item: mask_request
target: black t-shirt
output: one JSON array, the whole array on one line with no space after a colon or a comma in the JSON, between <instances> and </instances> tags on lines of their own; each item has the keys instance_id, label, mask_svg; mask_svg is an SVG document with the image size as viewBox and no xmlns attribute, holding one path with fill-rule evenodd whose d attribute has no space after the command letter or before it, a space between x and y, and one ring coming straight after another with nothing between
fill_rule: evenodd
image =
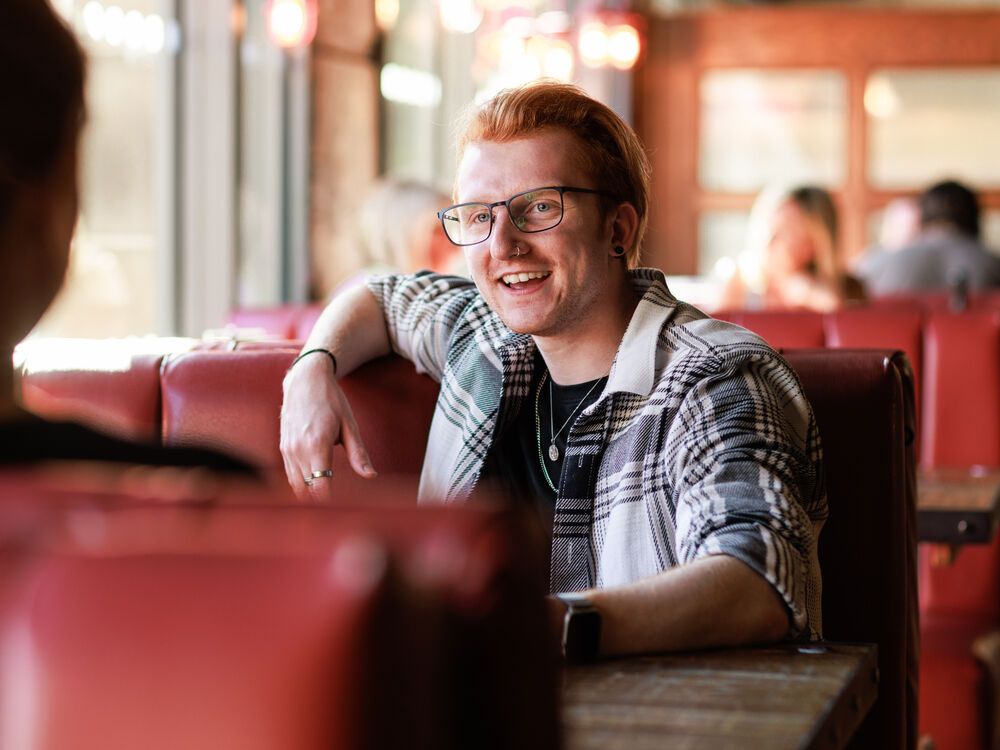
<instances>
[{"instance_id":1,"label":"black t-shirt","mask_svg":"<svg viewBox=\"0 0 1000 750\"><path fill-rule=\"evenodd\" d=\"M483 479L490 482L502 493L516 503L529 505L537 509L546 537L551 539L557 491L564 466L567 438L575 421L583 410L599 398L607 378L572 385L560 386L552 382L544 363L539 358L528 397L515 420L494 444L485 461ZM559 457L554 460L548 455L553 432Z\"/></svg>"},{"instance_id":2,"label":"black t-shirt","mask_svg":"<svg viewBox=\"0 0 1000 750\"><path fill-rule=\"evenodd\" d=\"M31 414L13 421L0 422L0 466L37 463L48 461L95 461L154 466L199 467L253 477L259 474L251 465L232 457L212 450L188 447L170 447L125 441L88 428L76 423L47 421Z\"/></svg>"}]
</instances>

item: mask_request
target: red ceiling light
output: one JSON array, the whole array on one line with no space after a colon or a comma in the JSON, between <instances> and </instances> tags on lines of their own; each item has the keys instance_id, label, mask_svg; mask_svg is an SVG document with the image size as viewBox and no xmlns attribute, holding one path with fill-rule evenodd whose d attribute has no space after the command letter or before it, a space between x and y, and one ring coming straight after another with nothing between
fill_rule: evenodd
<instances>
[{"instance_id":1,"label":"red ceiling light","mask_svg":"<svg viewBox=\"0 0 1000 750\"><path fill-rule=\"evenodd\" d=\"M269 36L276 45L285 49L299 49L307 47L313 40L316 34L318 14L317 0L267 0L264 8L266 24Z\"/></svg>"}]
</instances>

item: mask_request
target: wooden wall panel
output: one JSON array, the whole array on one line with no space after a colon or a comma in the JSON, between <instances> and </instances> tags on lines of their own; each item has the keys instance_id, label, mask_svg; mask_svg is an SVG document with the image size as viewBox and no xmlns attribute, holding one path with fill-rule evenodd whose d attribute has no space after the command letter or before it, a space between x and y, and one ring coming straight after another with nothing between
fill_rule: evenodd
<instances>
[{"instance_id":1,"label":"wooden wall panel","mask_svg":"<svg viewBox=\"0 0 1000 750\"><path fill-rule=\"evenodd\" d=\"M312 51L312 135L310 193L310 245L312 256L311 286L314 298L323 298L340 282L357 271L363 264L357 256L355 223L360 203L378 174L380 141L378 67L375 52L378 36L372 0L320 0L317 34Z\"/></svg>"},{"instance_id":2,"label":"wooden wall panel","mask_svg":"<svg viewBox=\"0 0 1000 750\"><path fill-rule=\"evenodd\" d=\"M636 76L637 130L651 156L653 171L650 223L643 262L661 267L669 273L692 274L697 272L699 213L708 208L750 209L754 195L724 195L702 191L698 183L699 123L699 80L704 71L721 68L837 68L848 80L848 148L847 181L835 196L841 209L843 250L855 251L867 244L867 212L884 205L899 192L873 190L868 183L866 117L862 100L868 73L878 67L1000 66L1000 14L995 10L927 10L794 7L790 8L732 8L649 20L646 59ZM1000 190L982 193L984 206L1000 206Z\"/></svg>"},{"instance_id":3,"label":"wooden wall panel","mask_svg":"<svg viewBox=\"0 0 1000 750\"><path fill-rule=\"evenodd\" d=\"M315 297L322 298L338 283L362 267L363 263L356 252L355 225L360 203L378 172L378 94L377 73L374 66L330 57L315 57L313 64L313 87L314 110L312 156L310 245L312 249L312 284Z\"/></svg>"}]
</instances>

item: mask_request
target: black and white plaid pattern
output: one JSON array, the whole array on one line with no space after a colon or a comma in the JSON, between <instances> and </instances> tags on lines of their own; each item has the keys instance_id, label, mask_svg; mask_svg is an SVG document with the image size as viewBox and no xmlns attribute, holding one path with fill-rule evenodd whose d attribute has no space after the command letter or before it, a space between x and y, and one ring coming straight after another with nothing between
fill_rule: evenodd
<instances>
[{"instance_id":1,"label":"black and white plaid pattern","mask_svg":"<svg viewBox=\"0 0 1000 750\"><path fill-rule=\"evenodd\" d=\"M743 561L772 584L789 607L796 636L821 637L821 580L815 543L827 509L817 425L795 374L780 356L752 332L709 317L672 297L660 270L633 270L632 282L643 295L617 353L605 390L570 426L563 478L556 501L550 575L553 592L627 584L704 556L724 553ZM529 394L535 350L532 338L508 330L467 279L424 274L371 278L369 287L382 304L394 350L442 383L424 463L420 493L422 499L462 500L471 495L494 437L513 421Z\"/></svg>"}]
</instances>

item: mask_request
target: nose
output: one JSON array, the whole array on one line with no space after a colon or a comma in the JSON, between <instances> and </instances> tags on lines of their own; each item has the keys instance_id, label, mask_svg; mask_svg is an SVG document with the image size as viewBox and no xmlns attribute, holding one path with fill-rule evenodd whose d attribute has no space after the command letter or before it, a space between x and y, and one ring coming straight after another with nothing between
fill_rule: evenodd
<instances>
[{"instance_id":1,"label":"nose","mask_svg":"<svg viewBox=\"0 0 1000 750\"><path fill-rule=\"evenodd\" d=\"M505 214L507 210L505 206L499 206L494 209L494 221L493 229L490 239L490 252L492 257L497 260L507 260L525 252L523 246L519 252L518 247L523 244L523 235L517 231L509 219L509 215L499 215L502 210Z\"/></svg>"}]
</instances>

